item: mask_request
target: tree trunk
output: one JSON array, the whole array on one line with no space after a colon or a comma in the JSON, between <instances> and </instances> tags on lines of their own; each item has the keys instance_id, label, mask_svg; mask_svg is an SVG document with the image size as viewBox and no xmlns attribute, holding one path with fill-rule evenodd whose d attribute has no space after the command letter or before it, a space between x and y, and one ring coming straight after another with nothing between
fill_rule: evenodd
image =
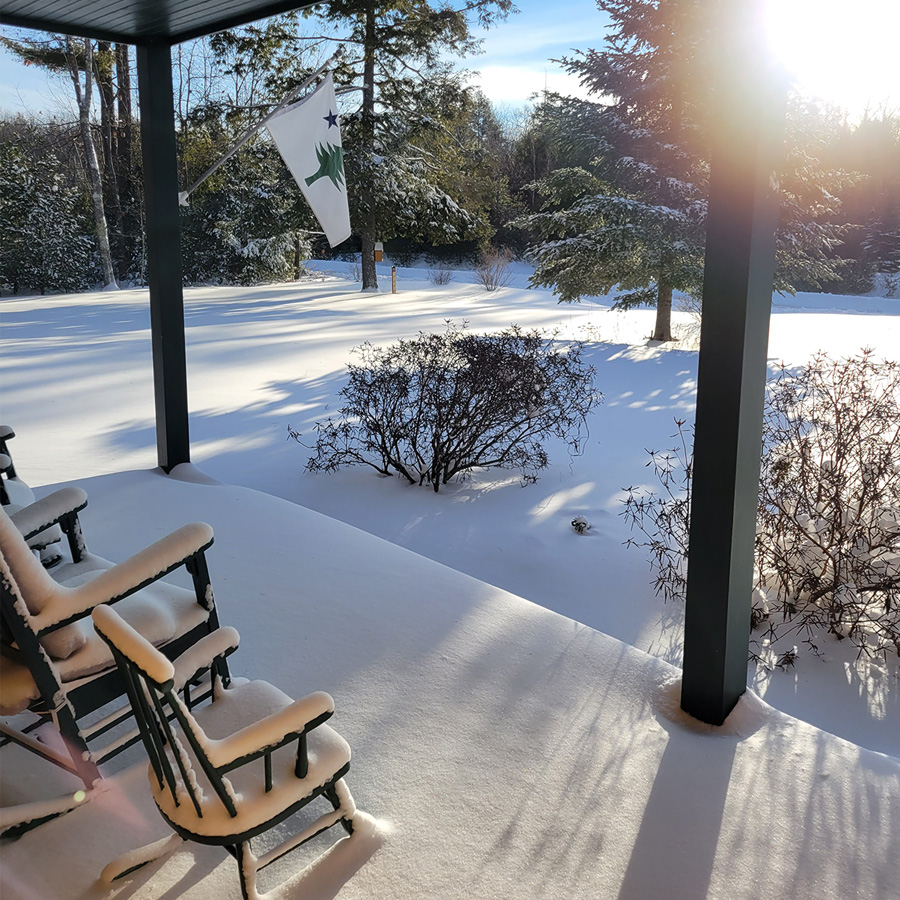
<instances>
[{"instance_id":1,"label":"tree trunk","mask_svg":"<svg viewBox=\"0 0 900 900\"><path fill-rule=\"evenodd\" d=\"M375 139L375 68L376 36L375 6L373 2L366 10L364 57L361 141L360 152L371 159L374 155ZM362 291L377 291L378 287L374 253L374 247L376 238L374 206L374 174L371 167L367 167L367 181L362 187L363 191L360 205L365 211L360 227L361 249Z\"/></svg>"},{"instance_id":2,"label":"tree trunk","mask_svg":"<svg viewBox=\"0 0 900 900\"><path fill-rule=\"evenodd\" d=\"M80 133L84 152L86 166L90 180L95 226L105 287L118 287L113 269L103 197L102 181L99 164L91 133L90 112L93 77L92 43L87 38L84 42L84 71L85 83L82 91L75 45L71 36L66 36L66 46L70 75L74 86L79 112Z\"/></svg>"},{"instance_id":3,"label":"tree trunk","mask_svg":"<svg viewBox=\"0 0 900 900\"><path fill-rule=\"evenodd\" d=\"M672 341L671 324L671 314L673 287L664 277L660 277L658 285L656 320L651 340L660 341Z\"/></svg>"},{"instance_id":4,"label":"tree trunk","mask_svg":"<svg viewBox=\"0 0 900 900\"><path fill-rule=\"evenodd\" d=\"M129 49L127 44L116 44L117 104L118 139L116 143L119 166L119 171L122 193L127 198L131 197L130 183L132 167L131 159L132 123L132 108Z\"/></svg>"},{"instance_id":5,"label":"tree trunk","mask_svg":"<svg viewBox=\"0 0 900 900\"><path fill-rule=\"evenodd\" d=\"M105 207L109 209L114 224L112 242L115 249L115 261L120 272L123 259L123 241L124 225L116 163L117 159L117 130L115 126L113 75L114 63L113 51L109 42L98 42L98 56L96 70L97 84L101 109L101 134L106 182Z\"/></svg>"}]
</instances>

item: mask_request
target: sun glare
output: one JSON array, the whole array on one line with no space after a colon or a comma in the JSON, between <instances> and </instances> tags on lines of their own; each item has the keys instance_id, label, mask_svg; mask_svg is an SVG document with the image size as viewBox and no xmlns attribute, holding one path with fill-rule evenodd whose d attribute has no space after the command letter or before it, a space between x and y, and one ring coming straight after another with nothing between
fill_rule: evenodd
<instances>
[{"instance_id":1,"label":"sun glare","mask_svg":"<svg viewBox=\"0 0 900 900\"><path fill-rule=\"evenodd\" d=\"M789 71L800 91L840 106L857 118L868 108L874 112L882 108L900 109L900 64L898 60L898 36L900 32L900 3L896 0L767 0L767 24L772 47Z\"/></svg>"}]
</instances>

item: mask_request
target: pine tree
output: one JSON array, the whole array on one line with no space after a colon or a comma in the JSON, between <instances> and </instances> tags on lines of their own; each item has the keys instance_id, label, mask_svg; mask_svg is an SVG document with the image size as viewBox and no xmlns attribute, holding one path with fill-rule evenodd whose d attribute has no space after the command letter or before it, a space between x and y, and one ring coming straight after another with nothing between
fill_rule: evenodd
<instances>
[{"instance_id":1,"label":"pine tree","mask_svg":"<svg viewBox=\"0 0 900 900\"><path fill-rule=\"evenodd\" d=\"M512 7L511 0L474 0L457 8L421 0L334 0L320 14L326 25L337 30L343 43L358 47L359 59L346 61L336 75L336 82L361 88L362 100L357 114L342 117L352 223L362 239L362 290L377 290L373 250L376 238L387 240L396 234L446 243L471 233L476 221L440 183L433 155L416 142L432 129L441 128L445 111L459 103L463 87L444 61L446 53L464 54L476 46L470 34L470 14L484 27L505 16Z\"/></svg>"},{"instance_id":2,"label":"pine tree","mask_svg":"<svg viewBox=\"0 0 900 900\"><path fill-rule=\"evenodd\" d=\"M863 176L841 195L849 212L848 220L859 226L848 236L841 253L849 256L870 275L879 272L894 274L900 272L900 113L865 116L857 126L845 134L838 149L842 157L846 157L848 166ZM871 287L870 283L859 287Z\"/></svg>"},{"instance_id":3,"label":"pine tree","mask_svg":"<svg viewBox=\"0 0 900 900\"><path fill-rule=\"evenodd\" d=\"M189 282L255 283L290 278L294 273L298 230L316 227L297 186L272 144L258 136L237 153L191 195L190 205L182 209L182 243L185 280ZM192 120L182 152L188 182L209 167L234 142L235 132L217 115L211 115L204 121ZM304 234L302 245L304 256L308 255L309 246Z\"/></svg>"},{"instance_id":4,"label":"pine tree","mask_svg":"<svg viewBox=\"0 0 900 900\"><path fill-rule=\"evenodd\" d=\"M191 194L189 206L182 208L182 239L185 279L189 282L225 282L252 283L290 278L299 270L299 256L308 257L310 248L306 230L318 228L297 186L272 143L259 132ZM299 14L291 13L238 29L221 32L184 50L176 69L176 94L185 100L179 107L180 180L186 186L191 184L237 142L244 132L309 75L314 64L310 42L298 34Z\"/></svg>"},{"instance_id":5,"label":"pine tree","mask_svg":"<svg viewBox=\"0 0 900 900\"><path fill-rule=\"evenodd\" d=\"M15 293L26 291L70 291L87 289L94 274L92 264L92 242L86 231L85 219L80 210L82 198L73 189L66 186L59 172L59 160L51 154L37 161L30 159L14 143L0 144L0 285L6 285Z\"/></svg>"},{"instance_id":6,"label":"pine tree","mask_svg":"<svg viewBox=\"0 0 900 900\"><path fill-rule=\"evenodd\" d=\"M656 305L657 313L652 340L671 341L671 304L674 289L699 297L702 282L709 161L713 78L709 5L702 0L598 0L598 7L610 15L613 25L604 51L582 51L563 62L598 99L594 102L558 98L549 100L544 119L555 122L563 155L582 157L575 168L559 169L531 186L542 198L542 210L519 223L536 233L534 284L553 287L564 301L618 289L615 306ZM841 229L826 221L840 203L835 197L842 180L802 147L803 128L795 128L795 140L782 173L782 216L777 241L776 289L791 291L800 280L808 287L838 275L829 254L839 241Z\"/></svg>"},{"instance_id":7,"label":"pine tree","mask_svg":"<svg viewBox=\"0 0 900 900\"><path fill-rule=\"evenodd\" d=\"M699 107L705 96L705 59L700 52L707 28L694 0L599 0L598 7L611 15L613 26L604 52L589 50L565 61L566 68L602 100L598 102L559 102L555 111L558 125L581 138L568 149L589 148L593 153L583 168L557 170L535 187L544 198L543 209L525 223L543 240L533 251L537 263L534 284L555 287L564 301L620 287L616 302L619 308L654 302L658 312L651 339L671 340L670 311L674 289L696 294L701 284L704 236L706 164L701 152L703 137Z\"/></svg>"}]
</instances>

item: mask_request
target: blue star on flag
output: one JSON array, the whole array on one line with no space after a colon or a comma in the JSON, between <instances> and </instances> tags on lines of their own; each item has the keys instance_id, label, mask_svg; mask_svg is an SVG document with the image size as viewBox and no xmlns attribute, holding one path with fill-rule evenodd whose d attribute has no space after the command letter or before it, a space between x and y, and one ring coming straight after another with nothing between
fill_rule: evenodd
<instances>
[{"instance_id":1,"label":"blue star on flag","mask_svg":"<svg viewBox=\"0 0 900 900\"><path fill-rule=\"evenodd\" d=\"M329 110L329 114L322 118L328 122L328 127L337 126L337 115L333 111Z\"/></svg>"}]
</instances>

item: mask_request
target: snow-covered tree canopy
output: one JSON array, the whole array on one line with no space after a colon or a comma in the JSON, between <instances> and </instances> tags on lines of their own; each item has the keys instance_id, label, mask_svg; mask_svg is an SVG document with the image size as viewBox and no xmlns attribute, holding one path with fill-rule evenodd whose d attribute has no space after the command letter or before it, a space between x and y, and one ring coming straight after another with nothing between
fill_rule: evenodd
<instances>
[{"instance_id":1,"label":"snow-covered tree canopy","mask_svg":"<svg viewBox=\"0 0 900 900\"><path fill-rule=\"evenodd\" d=\"M599 0L598 7L612 17L612 30L603 51L586 50L564 60L565 67L596 95L594 101L548 96L544 121L555 122L562 155L579 160L576 168L560 168L532 186L544 201L540 211L519 221L537 237L531 252L537 265L534 284L554 287L564 301L605 292L619 285L618 306L656 302L658 315L653 338L671 340L669 317L673 288L699 297L702 285L706 206L715 86L709 4L699 0ZM825 168L813 152L805 111L796 103L792 108L791 148L782 171L782 215L778 238L776 289L791 291L800 279L811 285L836 277L835 265L826 254L839 240L840 229L826 219L836 210L843 177Z\"/></svg>"}]
</instances>

